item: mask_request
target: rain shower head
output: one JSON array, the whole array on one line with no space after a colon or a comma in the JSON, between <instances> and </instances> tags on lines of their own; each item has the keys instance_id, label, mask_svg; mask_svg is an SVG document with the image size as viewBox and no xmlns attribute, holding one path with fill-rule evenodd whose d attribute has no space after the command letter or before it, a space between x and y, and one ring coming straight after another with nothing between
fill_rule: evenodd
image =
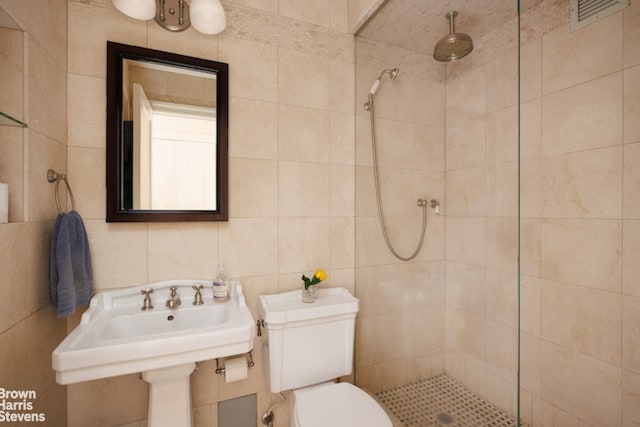
<instances>
[{"instance_id":1,"label":"rain shower head","mask_svg":"<svg viewBox=\"0 0 640 427\"><path fill-rule=\"evenodd\" d=\"M473 49L473 43L471 38L468 34L462 33L455 33L455 18L458 14L457 11L451 11L446 14L446 18L449 20L450 26L450 34L440 39L435 46L433 56L437 61L446 62L451 62L461 58L469 54Z\"/></svg>"}]
</instances>

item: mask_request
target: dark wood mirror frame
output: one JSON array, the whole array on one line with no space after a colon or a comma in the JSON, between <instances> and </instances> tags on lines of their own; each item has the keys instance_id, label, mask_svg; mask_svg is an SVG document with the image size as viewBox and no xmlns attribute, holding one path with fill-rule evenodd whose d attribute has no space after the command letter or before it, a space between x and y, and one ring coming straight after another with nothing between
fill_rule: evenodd
<instances>
[{"instance_id":1,"label":"dark wood mirror frame","mask_svg":"<svg viewBox=\"0 0 640 427\"><path fill-rule=\"evenodd\" d=\"M107 42L107 104L106 155L107 222L166 222L189 221L228 221L228 64L150 49L111 42ZM216 141L217 145L216 166L216 210L133 210L123 209L123 181L122 177L123 167L122 149L123 137L123 122L122 118L123 108L123 63L125 59L138 60L216 74L217 87L216 96Z\"/></svg>"}]
</instances>

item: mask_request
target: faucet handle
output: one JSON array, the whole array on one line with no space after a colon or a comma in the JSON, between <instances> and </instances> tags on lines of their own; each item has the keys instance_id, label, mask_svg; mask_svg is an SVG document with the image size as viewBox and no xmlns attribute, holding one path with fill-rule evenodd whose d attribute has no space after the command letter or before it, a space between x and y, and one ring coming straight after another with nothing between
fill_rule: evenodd
<instances>
[{"instance_id":1,"label":"faucet handle","mask_svg":"<svg viewBox=\"0 0 640 427\"><path fill-rule=\"evenodd\" d=\"M203 284L198 284L200 285L193 285L192 288L196 291L195 294L194 298L193 305L202 305L204 302L202 298L201 291L203 288Z\"/></svg>"},{"instance_id":2,"label":"faucet handle","mask_svg":"<svg viewBox=\"0 0 640 427\"><path fill-rule=\"evenodd\" d=\"M141 290L141 294L145 296L144 300L143 305L140 310L150 310L154 308L151 302L150 295L151 294L153 293L153 289L150 288L148 289Z\"/></svg>"}]
</instances>

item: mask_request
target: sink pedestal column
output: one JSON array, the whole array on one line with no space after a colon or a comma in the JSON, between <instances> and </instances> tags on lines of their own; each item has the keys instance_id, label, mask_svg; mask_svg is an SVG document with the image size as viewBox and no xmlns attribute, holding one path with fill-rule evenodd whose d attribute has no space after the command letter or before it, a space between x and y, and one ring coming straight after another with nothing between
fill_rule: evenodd
<instances>
[{"instance_id":1,"label":"sink pedestal column","mask_svg":"<svg viewBox=\"0 0 640 427\"><path fill-rule=\"evenodd\" d=\"M190 389L190 376L196 367L195 362L172 367L142 372L143 381L149 382L148 427L174 427L179 426L192 427Z\"/></svg>"}]
</instances>

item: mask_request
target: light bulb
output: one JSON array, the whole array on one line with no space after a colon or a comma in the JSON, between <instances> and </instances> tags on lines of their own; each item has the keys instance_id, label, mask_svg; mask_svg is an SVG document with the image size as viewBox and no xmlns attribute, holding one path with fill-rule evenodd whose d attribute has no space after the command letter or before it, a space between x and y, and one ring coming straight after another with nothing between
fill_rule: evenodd
<instances>
[{"instance_id":1,"label":"light bulb","mask_svg":"<svg viewBox=\"0 0 640 427\"><path fill-rule=\"evenodd\" d=\"M113 0L113 3L117 10L132 18L142 20L149 20L155 17L156 11L156 0Z\"/></svg>"},{"instance_id":2,"label":"light bulb","mask_svg":"<svg viewBox=\"0 0 640 427\"><path fill-rule=\"evenodd\" d=\"M216 34L222 32L226 26L226 19L225 12L219 0L192 0L190 6L190 18L192 26L198 31L205 34Z\"/></svg>"}]
</instances>

